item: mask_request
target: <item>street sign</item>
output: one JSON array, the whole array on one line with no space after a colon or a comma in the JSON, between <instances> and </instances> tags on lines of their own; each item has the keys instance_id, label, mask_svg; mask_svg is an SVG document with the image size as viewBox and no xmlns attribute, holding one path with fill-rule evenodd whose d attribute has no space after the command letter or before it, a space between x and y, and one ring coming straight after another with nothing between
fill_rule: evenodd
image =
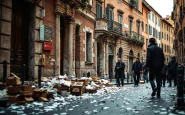
<instances>
[{"instance_id":1,"label":"street sign","mask_svg":"<svg viewBox=\"0 0 185 115\"><path fill-rule=\"evenodd\" d=\"M40 24L40 40L43 41L44 41L44 25Z\"/></svg>"},{"instance_id":2,"label":"street sign","mask_svg":"<svg viewBox=\"0 0 185 115\"><path fill-rule=\"evenodd\" d=\"M46 41L50 41L52 37L52 28L48 26L44 26L44 40Z\"/></svg>"}]
</instances>

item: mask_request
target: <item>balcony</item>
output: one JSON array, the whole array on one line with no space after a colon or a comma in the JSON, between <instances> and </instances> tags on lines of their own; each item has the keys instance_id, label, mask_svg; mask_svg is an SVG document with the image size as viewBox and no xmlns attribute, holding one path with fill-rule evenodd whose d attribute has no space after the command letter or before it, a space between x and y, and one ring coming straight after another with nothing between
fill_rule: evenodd
<instances>
[{"instance_id":1,"label":"balcony","mask_svg":"<svg viewBox=\"0 0 185 115\"><path fill-rule=\"evenodd\" d=\"M131 31L126 31L123 38L124 39L128 41L134 42L142 45L144 44L144 36L141 35L135 32Z\"/></svg>"},{"instance_id":2,"label":"balcony","mask_svg":"<svg viewBox=\"0 0 185 115\"><path fill-rule=\"evenodd\" d=\"M173 42L173 49L176 50L178 49L178 42L179 41L175 40Z\"/></svg>"},{"instance_id":3,"label":"balcony","mask_svg":"<svg viewBox=\"0 0 185 115\"><path fill-rule=\"evenodd\" d=\"M129 4L131 8L135 8L136 6L136 0L130 0L130 4Z\"/></svg>"},{"instance_id":4,"label":"balcony","mask_svg":"<svg viewBox=\"0 0 185 115\"><path fill-rule=\"evenodd\" d=\"M114 32L120 34L122 34L122 24L119 23L112 20L108 20L108 31Z\"/></svg>"},{"instance_id":5,"label":"balcony","mask_svg":"<svg viewBox=\"0 0 185 115\"><path fill-rule=\"evenodd\" d=\"M102 30L107 31L107 20L104 18L98 18L100 19L96 19L96 25L95 30Z\"/></svg>"}]
</instances>

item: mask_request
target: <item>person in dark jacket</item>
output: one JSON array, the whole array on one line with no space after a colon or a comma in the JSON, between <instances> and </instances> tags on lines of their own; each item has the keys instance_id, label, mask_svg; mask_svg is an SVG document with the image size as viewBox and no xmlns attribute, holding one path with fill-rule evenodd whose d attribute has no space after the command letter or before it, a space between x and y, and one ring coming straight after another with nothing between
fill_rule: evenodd
<instances>
[{"instance_id":1,"label":"person in dark jacket","mask_svg":"<svg viewBox=\"0 0 185 115\"><path fill-rule=\"evenodd\" d=\"M142 71L143 69L143 76L146 82L148 83L148 70L146 64L147 63L144 63L143 67Z\"/></svg>"},{"instance_id":2,"label":"person in dark jacket","mask_svg":"<svg viewBox=\"0 0 185 115\"><path fill-rule=\"evenodd\" d=\"M169 81L169 86L170 88L172 84L171 80L172 81L173 78L174 80L174 86L178 85L177 84L177 76L176 69L178 65L178 62L177 64L175 56L173 56L171 61L169 62L168 67Z\"/></svg>"},{"instance_id":3,"label":"person in dark jacket","mask_svg":"<svg viewBox=\"0 0 185 115\"><path fill-rule=\"evenodd\" d=\"M124 84L125 75L124 72L125 66L124 61L123 63L119 57L117 60L117 62L115 68L115 75L117 82L118 86L120 86L120 78L121 80L122 87Z\"/></svg>"},{"instance_id":4,"label":"person in dark jacket","mask_svg":"<svg viewBox=\"0 0 185 115\"><path fill-rule=\"evenodd\" d=\"M167 73L168 67L165 63L161 72L162 79L161 80L161 86L165 87L165 83L167 78Z\"/></svg>"},{"instance_id":5,"label":"person in dark jacket","mask_svg":"<svg viewBox=\"0 0 185 115\"><path fill-rule=\"evenodd\" d=\"M147 57L146 64L149 71L149 78L151 86L153 91L151 95L151 96L155 96L157 91L157 98L160 98L161 86L161 72L164 65L164 55L163 50L159 47L157 46L155 38L150 38L149 42L150 44L148 48L147 49ZM154 80L156 77L157 87L157 89L154 81Z\"/></svg>"},{"instance_id":6,"label":"person in dark jacket","mask_svg":"<svg viewBox=\"0 0 185 115\"><path fill-rule=\"evenodd\" d=\"M139 60L139 58L136 58L136 63L135 61L132 67L132 71L134 72L134 86L138 86L140 78L140 74L142 70L142 65Z\"/></svg>"}]
</instances>

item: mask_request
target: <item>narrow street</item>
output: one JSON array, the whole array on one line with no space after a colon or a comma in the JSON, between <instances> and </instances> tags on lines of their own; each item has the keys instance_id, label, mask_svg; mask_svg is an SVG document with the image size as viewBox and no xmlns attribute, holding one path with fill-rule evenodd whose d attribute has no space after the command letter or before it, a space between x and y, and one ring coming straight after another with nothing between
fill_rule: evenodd
<instances>
[{"instance_id":1,"label":"narrow street","mask_svg":"<svg viewBox=\"0 0 185 115\"><path fill-rule=\"evenodd\" d=\"M24 106L18 106L14 105L10 106L8 109L0 109L0 113L3 115L22 115L26 114L31 115L43 114L48 115L84 115L88 114L95 115L95 114L100 115L135 115L133 114L147 115L164 114L173 115L172 111L173 112L175 112L179 114L185 114L185 112L181 111L175 111L174 106L174 102L176 94L176 91L174 87L170 88L168 87L162 88L161 100L155 97L152 98L150 95L151 95L150 83L141 85L138 87L133 87L133 85L125 85L124 87L116 88L114 88L118 90L115 92L110 92L103 95L96 93L98 94L89 95L91 94L86 94L81 97L72 97L70 96L64 99L59 97L55 98L55 100L48 102L50 103L35 102L31 104L27 104Z\"/></svg>"}]
</instances>

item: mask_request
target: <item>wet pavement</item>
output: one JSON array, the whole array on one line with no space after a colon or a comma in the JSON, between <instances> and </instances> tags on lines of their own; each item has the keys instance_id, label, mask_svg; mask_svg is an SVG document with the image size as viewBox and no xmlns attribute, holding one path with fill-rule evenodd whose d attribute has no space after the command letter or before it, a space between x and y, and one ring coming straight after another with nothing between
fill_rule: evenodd
<instances>
[{"instance_id":1,"label":"wet pavement","mask_svg":"<svg viewBox=\"0 0 185 115\"><path fill-rule=\"evenodd\" d=\"M74 97L76 96L65 98L60 98L60 97L47 103L35 102L31 104L27 104L24 106L19 106L13 105L8 108L4 109L0 108L0 115L2 114L11 115L35 115L39 114L50 115L105 115L136 115L134 114L143 115L154 115L158 114L169 115L181 114L184 115L185 111L179 111L174 109L174 103L176 94L176 90L174 87L170 88L168 87L162 88L161 97L160 99L159 99L155 97L151 97L151 91L150 84L142 84L138 87L134 87L131 83L130 85L126 85L123 87L112 89L108 89L103 92L106 94L96 94L92 95L90 94L86 94L81 97ZM114 90L116 91L109 92L109 90ZM108 92L110 93L105 93Z\"/></svg>"}]
</instances>

